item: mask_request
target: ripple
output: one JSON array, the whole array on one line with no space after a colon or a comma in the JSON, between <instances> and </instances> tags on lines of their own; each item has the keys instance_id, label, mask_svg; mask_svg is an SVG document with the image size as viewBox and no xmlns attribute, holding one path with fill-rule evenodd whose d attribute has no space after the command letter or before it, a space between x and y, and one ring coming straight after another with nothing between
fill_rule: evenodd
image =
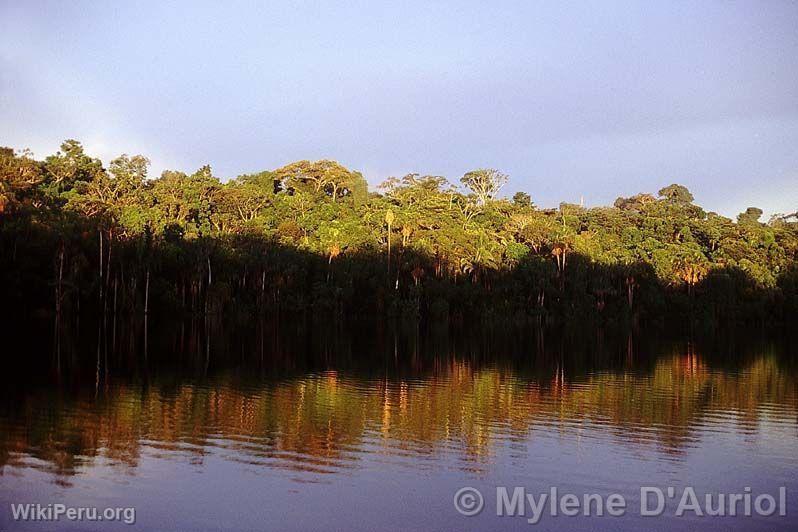
<instances>
[{"instance_id":1,"label":"ripple","mask_svg":"<svg viewBox=\"0 0 798 532\"><path fill-rule=\"evenodd\" d=\"M743 368L725 371L708 368L698 357L666 356L645 370L595 371L571 378L561 369L547 376L527 377L497 365L478 368L462 360L440 365L432 375L416 375L405 378L371 378L330 370L274 380L250 381L221 377L201 382L168 386L113 383L98 396L95 391L36 391L22 398L19 409L4 406L0 418L0 468L31 469L67 476L92 469L102 458L110 468L135 468L143 456L187 463L206 456L255 469L330 476L379 465L420 472L456 469L480 474L511 459L540 464L549 454L561 460L581 460L600 449L604 456L627 463L655 462L671 473L693 453L712 448L736 457L750 455L753 448L762 461L775 460L792 469L798 461L798 391L795 375L783 369L769 356L754 358Z\"/></svg>"}]
</instances>

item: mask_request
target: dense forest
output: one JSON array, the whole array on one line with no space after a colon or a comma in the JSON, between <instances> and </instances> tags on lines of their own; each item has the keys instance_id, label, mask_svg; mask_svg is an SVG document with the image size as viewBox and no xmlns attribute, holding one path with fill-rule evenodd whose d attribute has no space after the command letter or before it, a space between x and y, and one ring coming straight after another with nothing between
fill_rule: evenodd
<instances>
[{"instance_id":1,"label":"dense forest","mask_svg":"<svg viewBox=\"0 0 798 532\"><path fill-rule=\"evenodd\" d=\"M463 175L457 187L442 176L412 174L387 180L372 192L361 174L330 160L294 162L278 169L242 175L223 184L207 165L190 174L169 170L153 180L147 176L149 162L145 157L122 155L106 166L86 153L79 141L67 140L56 154L37 161L29 152L0 147L0 284L7 318L74 320L85 314L258 316L380 316L424 320L505 320L546 323L575 319L636 322L675 319L785 324L794 321L798 307L798 217L794 213L761 220L762 211L752 206L733 220L696 206L687 187L673 183L656 192L618 198L613 206L589 208L563 202L557 209L536 208L529 193L518 192L509 200L498 196L509 177L494 169L478 169Z\"/></svg>"}]
</instances>

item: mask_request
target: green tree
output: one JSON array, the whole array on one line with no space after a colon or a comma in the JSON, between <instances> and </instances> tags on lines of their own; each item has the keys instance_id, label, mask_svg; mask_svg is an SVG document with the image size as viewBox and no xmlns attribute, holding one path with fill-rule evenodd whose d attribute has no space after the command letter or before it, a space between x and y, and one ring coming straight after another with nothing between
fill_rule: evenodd
<instances>
[{"instance_id":1,"label":"green tree","mask_svg":"<svg viewBox=\"0 0 798 532\"><path fill-rule=\"evenodd\" d=\"M485 168L467 172L462 178L461 181L476 197L479 205L484 205L489 201L495 197L508 180L508 176L494 169L483 169Z\"/></svg>"},{"instance_id":2,"label":"green tree","mask_svg":"<svg viewBox=\"0 0 798 532\"><path fill-rule=\"evenodd\" d=\"M685 186L677 184L672 184L659 190L658 195L662 198L671 203L678 204L688 204L692 203L694 199L693 196Z\"/></svg>"}]
</instances>

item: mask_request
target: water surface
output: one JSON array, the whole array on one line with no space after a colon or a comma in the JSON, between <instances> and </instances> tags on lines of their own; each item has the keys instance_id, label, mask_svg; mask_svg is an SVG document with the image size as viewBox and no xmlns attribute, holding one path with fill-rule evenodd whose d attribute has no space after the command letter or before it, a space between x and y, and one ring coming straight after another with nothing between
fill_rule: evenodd
<instances>
[{"instance_id":1,"label":"water surface","mask_svg":"<svg viewBox=\"0 0 798 532\"><path fill-rule=\"evenodd\" d=\"M622 493L631 507L624 517L543 517L535 529L560 529L791 530L798 525L798 379L788 351L766 344L719 354L686 341L656 343L638 351L624 345L603 355L557 353L502 356L459 352L454 348L407 355L399 349L337 357L334 349L313 360L251 356L223 365L201 353L189 372L151 362L135 371L119 371L103 357L95 373L85 371L7 387L0 410L0 530L310 530L462 530L531 529L523 517L496 517L496 486L521 487L538 494L556 485L561 493ZM638 516L639 486L693 486L697 492L739 493L748 485L755 494L787 489L788 516L722 518L674 517L675 502L657 519ZM135 506L137 524L12 522L9 506L12 502L62 503L78 506ZM464 485L482 490L486 506L480 515L466 518L453 509L453 494Z\"/></svg>"}]
</instances>

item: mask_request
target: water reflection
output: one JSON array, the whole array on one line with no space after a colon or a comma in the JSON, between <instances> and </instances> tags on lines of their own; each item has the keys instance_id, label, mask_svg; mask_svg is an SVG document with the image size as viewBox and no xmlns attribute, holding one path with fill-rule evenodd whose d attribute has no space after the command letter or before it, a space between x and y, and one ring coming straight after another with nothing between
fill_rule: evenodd
<instances>
[{"instance_id":1,"label":"water reflection","mask_svg":"<svg viewBox=\"0 0 798 532\"><path fill-rule=\"evenodd\" d=\"M144 455L202 466L209 455L252 471L281 471L300 481L317 481L360 468L366 458L395 467L420 470L451 467L475 474L492 470L503 451L517 458L529 457L539 442L601 441L623 453L652 453L659 460L680 461L685 453L715 435L733 435L743 446L747 440L781 440L789 445L771 448L786 469L796 466L798 379L773 351L756 354L730 366L713 364L688 343L644 363L624 362L623 367L576 372L557 362L529 373L513 361L478 361L451 356L432 358L421 372L382 373L328 369L275 378L241 367L198 379L148 373L147 378L111 375L100 387L74 385L41 386L4 400L0 412L0 470L4 474L36 470L45 472L56 482L69 487L71 477L91 470L98 462L134 476Z\"/></svg>"}]
</instances>

